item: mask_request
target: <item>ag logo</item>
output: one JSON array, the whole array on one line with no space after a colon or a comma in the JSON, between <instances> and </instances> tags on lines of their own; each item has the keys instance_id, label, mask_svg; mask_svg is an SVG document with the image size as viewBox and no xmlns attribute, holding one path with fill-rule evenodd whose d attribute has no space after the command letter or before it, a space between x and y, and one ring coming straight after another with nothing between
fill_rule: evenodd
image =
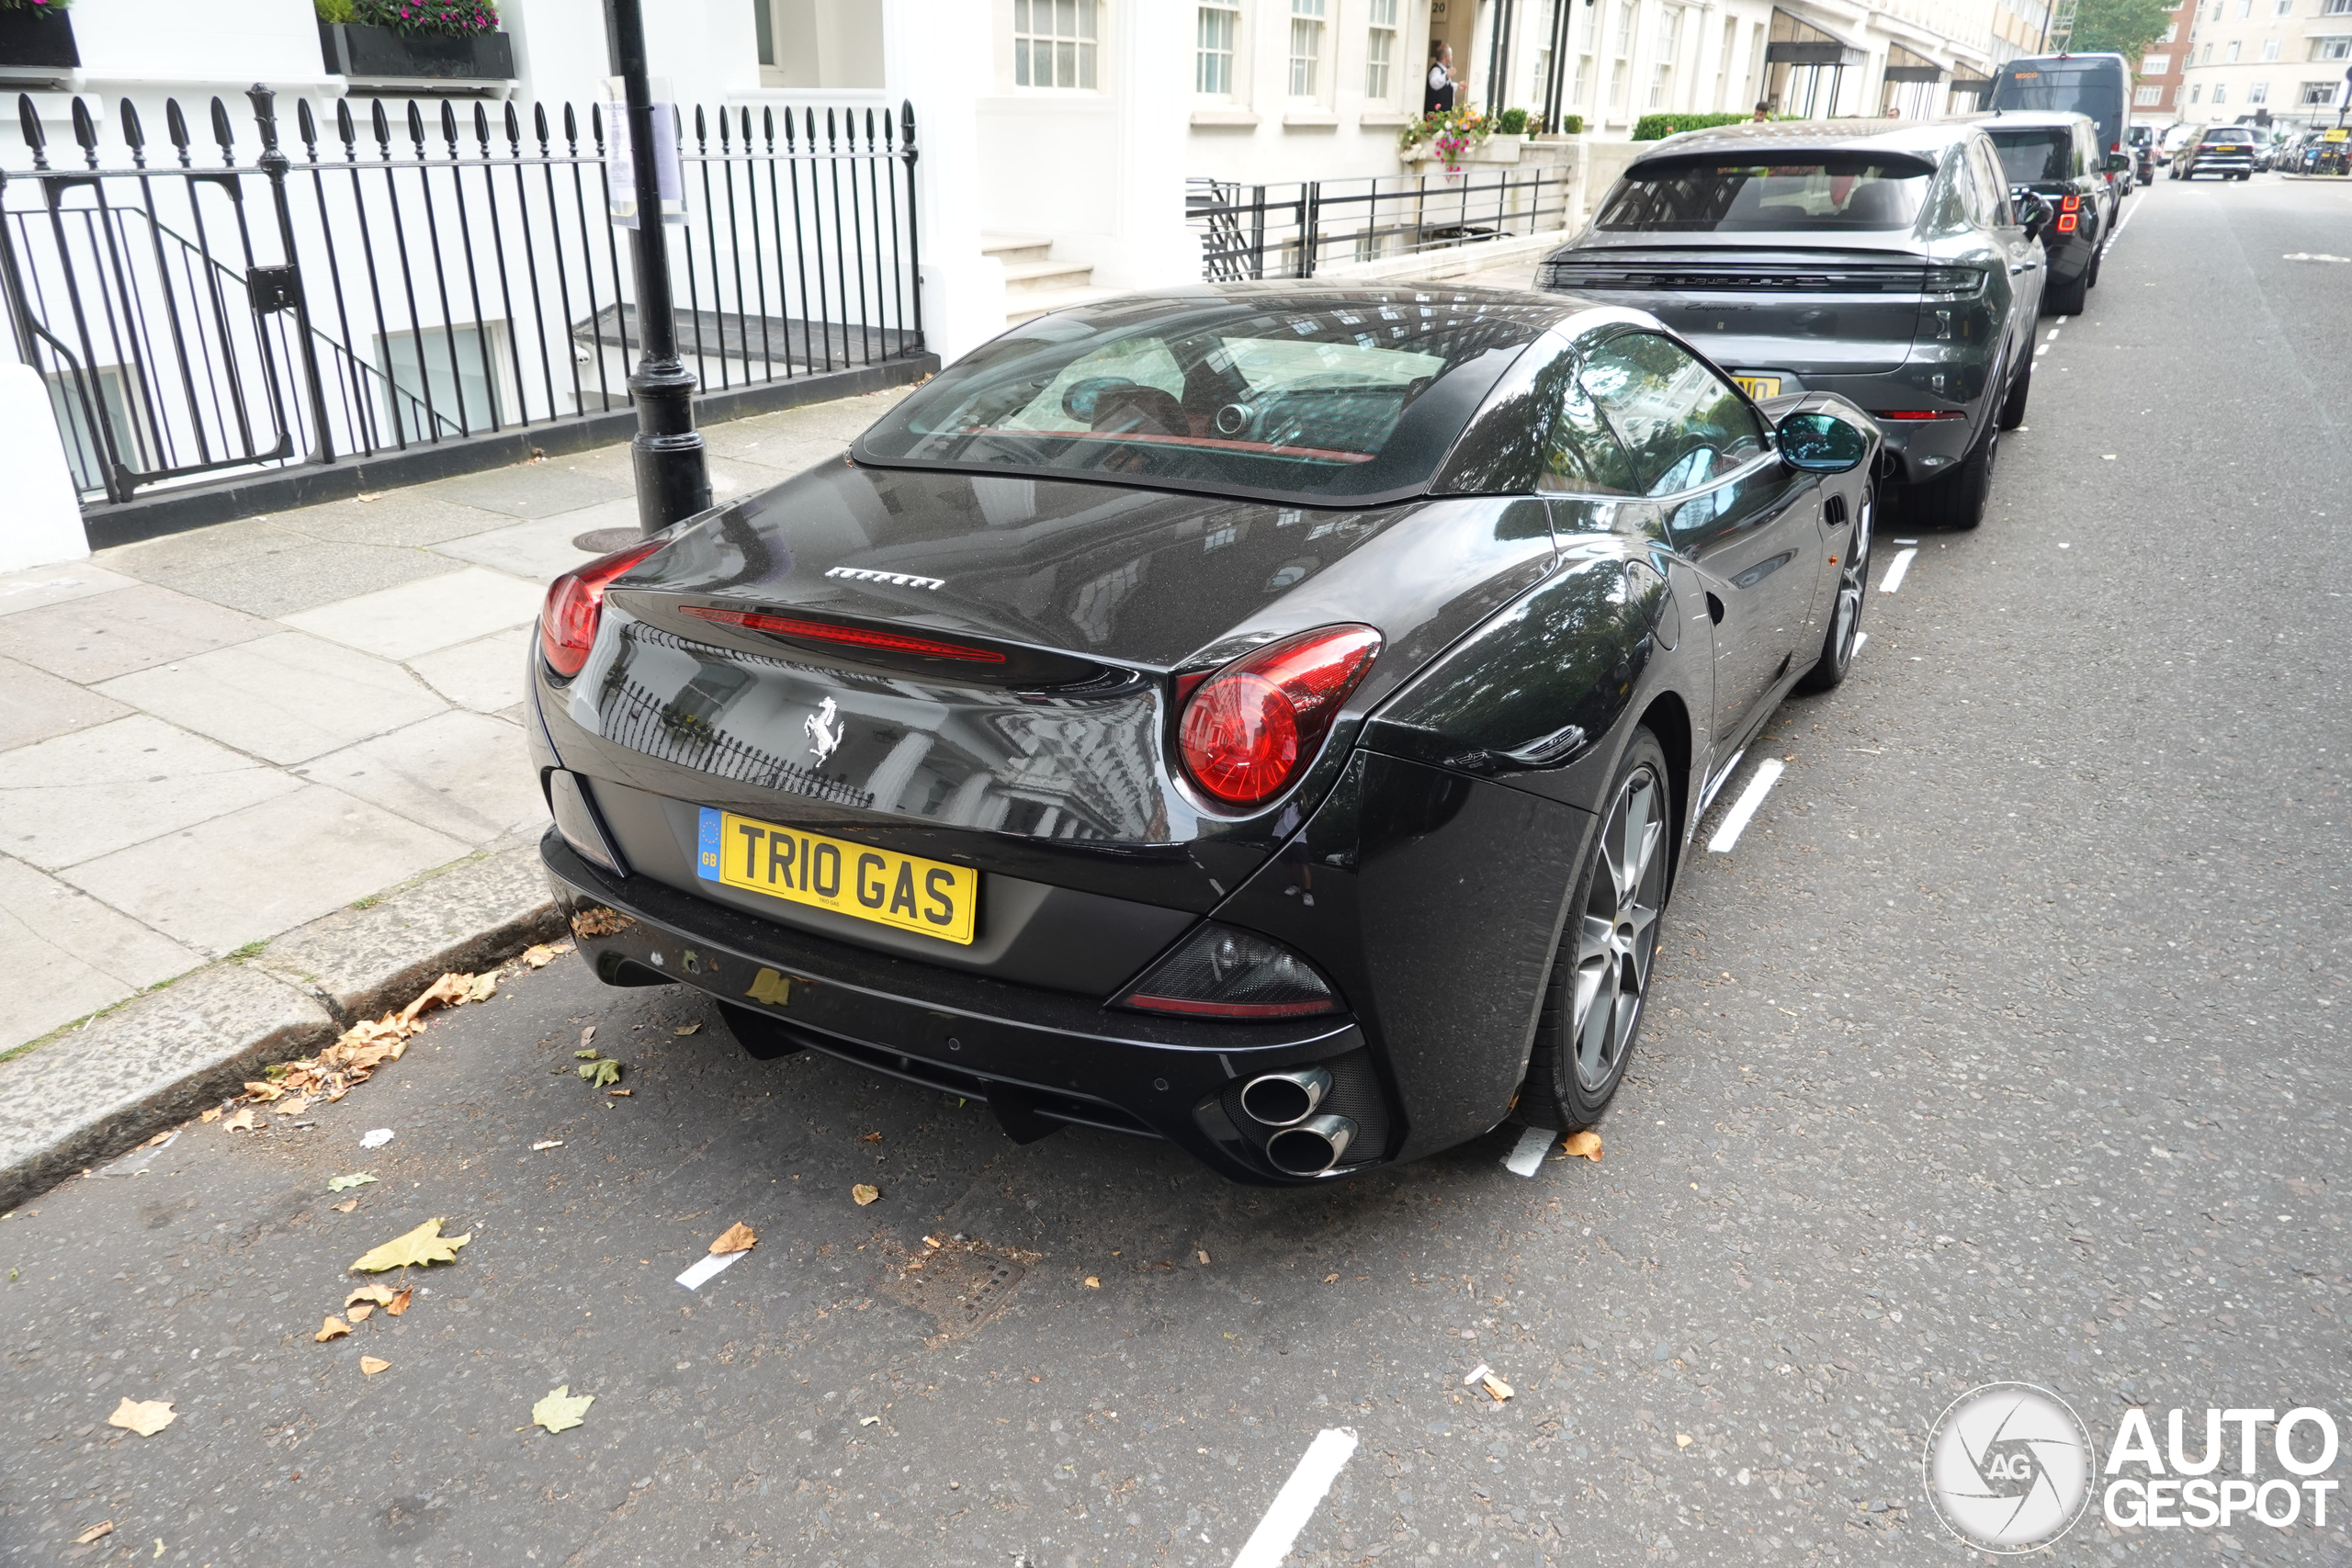
<instances>
[{"instance_id":1,"label":"ag logo","mask_svg":"<svg viewBox=\"0 0 2352 1568\"><path fill-rule=\"evenodd\" d=\"M1929 1501L1948 1529L1967 1542L1993 1553L2021 1553L2045 1547L2062 1536L2079 1519L2090 1497L2091 1448L2087 1433L2071 1408L2048 1390L2026 1383L2006 1382L1984 1385L1964 1394L1942 1414L1928 1438L1924 1478Z\"/></svg>"}]
</instances>

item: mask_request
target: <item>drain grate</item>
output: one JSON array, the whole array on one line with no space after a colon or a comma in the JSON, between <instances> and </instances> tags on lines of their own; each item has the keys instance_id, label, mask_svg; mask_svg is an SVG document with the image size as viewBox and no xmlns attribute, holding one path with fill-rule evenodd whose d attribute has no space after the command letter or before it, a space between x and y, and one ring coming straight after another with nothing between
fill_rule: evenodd
<instances>
[{"instance_id":1,"label":"drain grate","mask_svg":"<svg viewBox=\"0 0 2352 1568\"><path fill-rule=\"evenodd\" d=\"M1009 1258L963 1250L942 1250L899 1262L895 1276L877 1282L886 1294L933 1317L940 1331L925 1342L934 1348L971 1335L1005 1310L1025 1275L1025 1268Z\"/></svg>"}]
</instances>

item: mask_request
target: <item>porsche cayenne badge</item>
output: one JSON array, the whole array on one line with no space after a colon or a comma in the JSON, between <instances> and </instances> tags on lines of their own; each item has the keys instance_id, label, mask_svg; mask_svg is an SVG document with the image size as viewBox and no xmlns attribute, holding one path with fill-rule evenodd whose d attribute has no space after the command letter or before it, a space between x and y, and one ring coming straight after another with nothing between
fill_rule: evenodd
<instances>
[{"instance_id":1,"label":"porsche cayenne badge","mask_svg":"<svg viewBox=\"0 0 2352 1568\"><path fill-rule=\"evenodd\" d=\"M804 732L809 739L810 750L820 766L838 747L843 739L845 728L839 719L836 702L828 696L821 703L820 709L804 722Z\"/></svg>"}]
</instances>

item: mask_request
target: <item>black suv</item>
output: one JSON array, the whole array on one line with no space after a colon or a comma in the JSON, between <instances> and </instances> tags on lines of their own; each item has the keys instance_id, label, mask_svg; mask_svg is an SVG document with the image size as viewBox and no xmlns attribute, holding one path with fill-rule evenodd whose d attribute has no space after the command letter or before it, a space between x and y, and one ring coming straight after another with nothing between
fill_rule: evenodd
<instances>
[{"instance_id":1,"label":"black suv","mask_svg":"<svg viewBox=\"0 0 2352 1568\"><path fill-rule=\"evenodd\" d=\"M2170 164L2170 178L2191 179L2202 173L2249 181L2256 168L2256 134L2243 126L2209 126L2177 152Z\"/></svg>"},{"instance_id":2,"label":"black suv","mask_svg":"<svg viewBox=\"0 0 2352 1568\"><path fill-rule=\"evenodd\" d=\"M2012 195L1994 144L1973 120L1905 124L1856 120L1747 124L1688 132L1653 144L1628 167L1585 231L1538 267L1537 287L1585 294L1654 313L1730 372L1753 397L1829 390L1867 411L1885 433L1882 473L1904 486L1903 507L1917 522L1973 528L1983 514L1999 433L2023 421L2045 262L2035 238L2051 209L2035 195Z\"/></svg>"},{"instance_id":3,"label":"black suv","mask_svg":"<svg viewBox=\"0 0 2352 1568\"><path fill-rule=\"evenodd\" d=\"M2085 310L2088 289L2097 284L2103 248L2118 224L2125 185L2109 181L2110 163L2128 165L2123 154L2101 155L2095 121L2078 113L1996 113L1974 118L1994 143L2011 190L2031 190L2053 209L2052 219L2039 235L2048 262L2041 310L2051 314L2077 315Z\"/></svg>"}]
</instances>

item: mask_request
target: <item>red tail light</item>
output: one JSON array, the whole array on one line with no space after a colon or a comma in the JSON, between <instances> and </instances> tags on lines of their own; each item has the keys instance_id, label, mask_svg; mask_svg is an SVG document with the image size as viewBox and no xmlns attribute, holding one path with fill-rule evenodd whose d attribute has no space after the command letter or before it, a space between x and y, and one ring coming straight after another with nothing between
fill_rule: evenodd
<instances>
[{"instance_id":1,"label":"red tail light","mask_svg":"<svg viewBox=\"0 0 2352 1568\"><path fill-rule=\"evenodd\" d=\"M2075 232L2080 223L2080 214L2075 212L2065 212L2059 215L2056 221L2056 231L2063 234Z\"/></svg>"},{"instance_id":2,"label":"red tail light","mask_svg":"<svg viewBox=\"0 0 2352 1568\"><path fill-rule=\"evenodd\" d=\"M1367 626L1345 625L1317 629L1268 646L1218 671L1193 689L1181 715L1179 747L1184 769L1194 784L1220 803L1247 806L1265 800L1284 787L1318 748L1341 704L1367 672L1381 646L1381 634Z\"/></svg>"},{"instance_id":3,"label":"red tail light","mask_svg":"<svg viewBox=\"0 0 2352 1568\"><path fill-rule=\"evenodd\" d=\"M2062 211L2071 213L2078 210L2081 204L2081 197L2079 194L2069 194L2062 197L2061 207Z\"/></svg>"},{"instance_id":4,"label":"red tail light","mask_svg":"<svg viewBox=\"0 0 2352 1568\"><path fill-rule=\"evenodd\" d=\"M556 579L550 585L540 616L540 638L543 656L550 669L562 677L576 675L584 665L596 637L606 585L662 547L668 541L650 540L600 558Z\"/></svg>"},{"instance_id":5,"label":"red tail light","mask_svg":"<svg viewBox=\"0 0 2352 1568\"><path fill-rule=\"evenodd\" d=\"M871 629L756 612L691 605L684 608L684 615L710 622L743 627L792 638L836 643L861 648L978 662L1005 663L1005 656L999 651Z\"/></svg>"},{"instance_id":6,"label":"red tail light","mask_svg":"<svg viewBox=\"0 0 2352 1568\"><path fill-rule=\"evenodd\" d=\"M1871 417L1876 420L1917 422L1965 418L1964 411L1884 411L1872 412Z\"/></svg>"}]
</instances>

